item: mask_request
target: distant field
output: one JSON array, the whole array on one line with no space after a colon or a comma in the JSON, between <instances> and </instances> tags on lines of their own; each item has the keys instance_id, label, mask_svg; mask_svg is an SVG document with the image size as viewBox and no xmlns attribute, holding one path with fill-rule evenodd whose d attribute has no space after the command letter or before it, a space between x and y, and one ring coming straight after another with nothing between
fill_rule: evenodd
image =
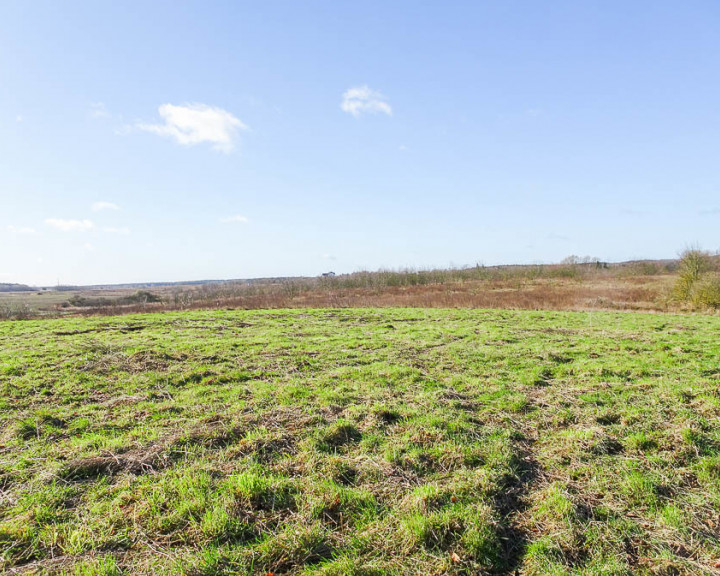
<instances>
[{"instance_id":1,"label":"distant field","mask_svg":"<svg viewBox=\"0 0 720 576\"><path fill-rule=\"evenodd\" d=\"M69 296L67 293L53 290L48 290L44 291L0 292L0 303L10 307L27 306L32 310L37 311L50 311L67 300Z\"/></svg>"},{"instance_id":2,"label":"distant field","mask_svg":"<svg viewBox=\"0 0 720 576\"><path fill-rule=\"evenodd\" d=\"M606 312L546 312L392 309L208 311L0 323L0 571L6 574L148 575L283 574L348 575L515 574L652 575L720 574L720 317Z\"/></svg>"},{"instance_id":3,"label":"distant field","mask_svg":"<svg viewBox=\"0 0 720 576\"><path fill-rule=\"evenodd\" d=\"M358 273L334 277L269 279L139 287L104 287L14 292L0 292L0 320L75 315L106 315L177 310L237 308L242 309L369 307L480 308L580 310L632 310L655 311L679 310L682 305L669 299L676 278L671 261L662 265L654 263L605 265L593 264L478 268L443 270Z\"/></svg>"},{"instance_id":4,"label":"distant field","mask_svg":"<svg viewBox=\"0 0 720 576\"><path fill-rule=\"evenodd\" d=\"M4 310L20 313L24 311L29 316L66 314L71 310L68 302L73 296L82 295L96 295L98 291L88 290L61 291L50 289L45 290L14 292L0 292L0 313ZM132 293L132 290L108 290L103 292L103 297L118 298Z\"/></svg>"}]
</instances>

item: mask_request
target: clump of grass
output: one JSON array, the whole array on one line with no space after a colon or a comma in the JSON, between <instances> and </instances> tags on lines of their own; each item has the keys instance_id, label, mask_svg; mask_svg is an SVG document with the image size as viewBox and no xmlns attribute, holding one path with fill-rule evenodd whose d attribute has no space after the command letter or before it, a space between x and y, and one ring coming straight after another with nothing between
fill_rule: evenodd
<instances>
[{"instance_id":1,"label":"clump of grass","mask_svg":"<svg viewBox=\"0 0 720 576\"><path fill-rule=\"evenodd\" d=\"M379 423L383 425L391 425L396 423L401 420L402 416L398 410L391 409L381 406L374 409L374 414Z\"/></svg>"},{"instance_id":2,"label":"clump of grass","mask_svg":"<svg viewBox=\"0 0 720 576\"><path fill-rule=\"evenodd\" d=\"M97 558L93 558L79 562L71 568L63 569L59 572L59 576L122 576L122 571L113 555L108 554Z\"/></svg>"},{"instance_id":3,"label":"clump of grass","mask_svg":"<svg viewBox=\"0 0 720 576\"><path fill-rule=\"evenodd\" d=\"M361 441L362 435L358 429L353 423L341 419L332 424L320 434L318 447L322 450L330 452L338 449L346 445Z\"/></svg>"},{"instance_id":4,"label":"clump of grass","mask_svg":"<svg viewBox=\"0 0 720 576\"><path fill-rule=\"evenodd\" d=\"M354 485L358 479L359 472L356 466L344 459L339 457L332 457L327 459L326 463L327 471L327 476L339 484L349 486Z\"/></svg>"},{"instance_id":5,"label":"clump of grass","mask_svg":"<svg viewBox=\"0 0 720 576\"><path fill-rule=\"evenodd\" d=\"M416 544L432 552L446 552L458 549L462 554L455 553L461 561L464 557L487 567L492 566L498 559L500 551L500 543L491 509L487 507L464 507L452 505L429 513L418 512L412 513L403 519L403 525Z\"/></svg>"},{"instance_id":6,"label":"clump of grass","mask_svg":"<svg viewBox=\"0 0 720 576\"><path fill-rule=\"evenodd\" d=\"M596 455L614 455L623 451L623 445L614 437L604 433L599 433L594 436L591 446L591 452Z\"/></svg>"},{"instance_id":7,"label":"clump of grass","mask_svg":"<svg viewBox=\"0 0 720 576\"><path fill-rule=\"evenodd\" d=\"M288 509L294 507L297 490L293 487L292 483L281 478L274 477L261 473L262 468L257 471L249 471L234 475L227 479L220 489L229 492L238 503L244 503L252 509L274 510L281 509Z\"/></svg>"},{"instance_id":8,"label":"clump of grass","mask_svg":"<svg viewBox=\"0 0 720 576\"><path fill-rule=\"evenodd\" d=\"M625 443L630 449L642 452L646 452L657 448L657 441L644 431L639 431L628 435L625 439Z\"/></svg>"},{"instance_id":9,"label":"clump of grass","mask_svg":"<svg viewBox=\"0 0 720 576\"><path fill-rule=\"evenodd\" d=\"M526 385L543 387L544 386L548 386L552 381L554 377L554 371L549 367L545 366L541 366L534 369L525 375L525 379L523 383Z\"/></svg>"},{"instance_id":10,"label":"clump of grass","mask_svg":"<svg viewBox=\"0 0 720 576\"><path fill-rule=\"evenodd\" d=\"M32 416L27 417L21 420L17 425L16 432L17 436L23 440L28 440L34 438L38 439L49 434L56 434L61 433L67 426L67 422L47 409L40 409Z\"/></svg>"},{"instance_id":11,"label":"clump of grass","mask_svg":"<svg viewBox=\"0 0 720 576\"><path fill-rule=\"evenodd\" d=\"M266 568L266 572L272 572L291 571L303 567L316 565L333 557L335 549L326 531L319 522L303 526L291 525L260 544L257 549L259 555L258 564Z\"/></svg>"}]
</instances>

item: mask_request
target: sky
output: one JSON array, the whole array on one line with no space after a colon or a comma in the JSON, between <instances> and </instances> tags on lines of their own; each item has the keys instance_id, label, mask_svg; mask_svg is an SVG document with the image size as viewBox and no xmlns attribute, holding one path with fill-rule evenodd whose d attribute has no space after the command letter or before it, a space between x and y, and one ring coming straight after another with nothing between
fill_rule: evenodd
<instances>
[{"instance_id":1,"label":"sky","mask_svg":"<svg viewBox=\"0 0 720 576\"><path fill-rule=\"evenodd\" d=\"M45 285L197 280L340 273L361 270L552 262L573 254L615 261L638 258L670 258L689 245L720 249L720 3L712 1L391 1L83 1L3 0L0 4L0 281Z\"/></svg>"}]
</instances>

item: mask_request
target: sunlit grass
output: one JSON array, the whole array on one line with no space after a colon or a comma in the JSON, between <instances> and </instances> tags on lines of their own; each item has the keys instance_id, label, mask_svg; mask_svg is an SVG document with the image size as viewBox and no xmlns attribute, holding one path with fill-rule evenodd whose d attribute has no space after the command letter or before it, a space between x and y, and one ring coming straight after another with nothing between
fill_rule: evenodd
<instances>
[{"instance_id":1,"label":"sunlit grass","mask_svg":"<svg viewBox=\"0 0 720 576\"><path fill-rule=\"evenodd\" d=\"M384 309L245 312L221 311L0 323L0 570L42 574L446 574L716 574L720 557L720 349L719 318L644 314Z\"/></svg>"}]
</instances>

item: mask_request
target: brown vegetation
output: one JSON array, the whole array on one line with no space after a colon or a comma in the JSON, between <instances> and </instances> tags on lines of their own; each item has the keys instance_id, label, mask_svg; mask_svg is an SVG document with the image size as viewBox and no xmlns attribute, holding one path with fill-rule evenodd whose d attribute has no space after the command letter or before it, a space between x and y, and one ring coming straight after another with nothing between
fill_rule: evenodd
<instances>
[{"instance_id":1,"label":"brown vegetation","mask_svg":"<svg viewBox=\"0 0 720 576\"><path fill-rule=\"evenodd\" d=\"M0 317L21 319L39 316L117 314L173 310L236 308L241 309L370 307L491 308L579 310L638 310L647 311L713 308L700 302L713 298L716 291L715 277L705 273L717 267L717 258L701 252L700 265L704 268L690 279L692 290L686 284L687 255L697 253L691 250L679 260L645 261L610 264L573 258L556 265L506 266L416 271L412 270L367 272L312 278L288 278L156 286L141 290L126 288L97 288L62 292L62 298L54 298L48 293L15 294L15 300L0 300ZM683 288L694 298L678 297Z\"/></svg>"}]
</instances>

